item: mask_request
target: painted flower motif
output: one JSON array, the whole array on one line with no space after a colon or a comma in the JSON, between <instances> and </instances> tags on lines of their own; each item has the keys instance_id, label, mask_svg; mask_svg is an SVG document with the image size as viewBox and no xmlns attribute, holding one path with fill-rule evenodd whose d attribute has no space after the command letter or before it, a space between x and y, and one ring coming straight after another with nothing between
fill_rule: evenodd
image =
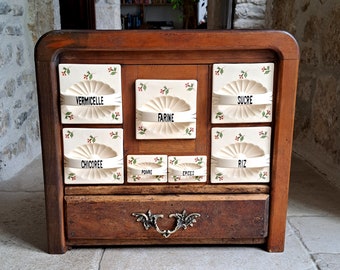
<instances>
[{"instance_id":1,"label":"painted flower motif","mask_svg":"<svg viewBox=\"0 0 340 270\"><path fill-rule=\"evenodd\" d=\"M68 176L68 180L75 181L76 179L76 177L75 173L69 173Z\"/></svg>"},{"instance_id":2,"label":"painted flower motif","mask_svg":"<svg viewBox=\"0 0 340 270\"><path fill-rule=\"evenodd\" d=\"M198 165L201 165L203 162L203 157L196 157L195 159L195 163Z\"/></svg>"},{"instance_id":3,"label":"painted flower motif","mask_svg":"<svg viewBox=\"0 0 340 270\"><path fill-rule=\"evenodd\" d=\"M259 179L262 180L266 180L268 176L268 172L266 171L262 171L264 172L260 172L259 175Z\"/></svg>"},{"instance_id":4,"label":"painted flower motif","mask_svg":"<svg viewBox=\"0 0 340 270\"><path fill-rule=\"evenodd\" d=\"M261 69L261 71L265 74L269 74L270 72L271 71L269 66L265 67L264 65Z\"/></svg>"},{"instance_id":5,"label":"painted flower motif","mask_svg":"<svg viewBox=\"0 0 340 270\"><path fill-rule=\"evenodd\" d=\"M224 119L224 115L223 112L217 112L215 116L215 119L222 120Z\"/></svg>"},{"instance_id":6,"label":"painted flower motif","mask_svg":"<svg viewBox=\"0 0 340 270\"><path fill-rule=\"evenodd\" d=\"M111 116L113 120L119 120L120 112L115 112L114 113L113 112Z\"/></svg>"},{"instance_id":7,"label":"painted flower motif","mask_svg":"<svg viewBox=\"0 0 340 270\"><path fill-rule=\"evenodd\" d=\"M181 179L181 177L177 175L173 175L172 177L175 182L182 180Z\"/></svg>"},{"instance_id":8,"label":"painted flower motif","mask_svg":"<svg viewBox=\"0 0 340 270\"><path fill-rule=\"evenodd\" d=\"M218 67L217 68L216 72L215 70L215 75L217 75L218 76L223 74L224 72L224 68Z\"/></svg>"},{"instance_id":9,"label":"painted flower motif","mask_svg":"<svg viewBox=\"0 0 340 270\"><path fill-rule=\"evenodd\" d=\"M215 176L215 180L222 181L223 181L224 177L223 179L223 174L221 173L217 173Z\"/></svg>"},{"instance_id":10,"label":"painted flower motif","mask_svg":"<svg viewBox=\"0 0 340 270\"><path fill-rule=\"evenodd\" d=\"M247 78L248 74L247 71L241 70L241 73L239 75L239 79L243 79Z\"/></svg>"},{"instance_id":11,"label":"painted flower motif","mask_svg":"<svg viewBox=\"0 0 340 270\"><path fill-rule=\"evenodd\" d=\"M86 74L84 74L83 78L86 80L92 80L93 77L93 73L92 73L89 71L88 70Z\"/></svg>"},{"instance_id":12,"label":"painted flower motif","mask_svg":"<svg viewBox=\"0 0 340 270\"><path fill-rule=\"evenodd\" d=\"M142 135L146 135L145 134L147 130L145 127L141 126L139 126L138 129L138 134Z\"/></svg>"},{"instance_id":13,"label":"painted flower motif","mask_svg":"<svg viewBox=\"0 0 340 270\"><path fill-rule=\"evenodd\" d=\"M134 182L141 180L141 176L139 175L133 175L132 177L133 181L136 181Z\"/></svg>"},{"instance_id":14,"label":"painted flower motif","mask_svg":"<svg viewBox=\"0 0 340 270\"><path fill-rule=\"evenodd\" d=\"M175 156L173 159L169 161L171 165L172 164L173 165L177 165L178 164L178 160Z\"/></svg>"},{"instance_id":15,"label":"painted flower motif","mask_svg":"<svg viewBox=\"0 0 340 270\"><path fill-rule=\"evenodd\" d=\"M187 91L192 91L194 88L194 83L187 83L186 82L185 87Z\"/></svg>"},{"instance_id":16,"label":"painted flower motif","mask_svg":"<svg viewBox=\"0 0 340 270\"><path fill-rule=\"evenodd\" d=\"M65 67L63 67L63 69L61 73L62 76L65 76L70 75L70 69Z\"/></svg>"},{"instance_id":17,"label":"painted flower motif","mask_svg":"<svg viewBox=\"0 0 340 270\"><path fill-rule=\"evenodd\" d=\"M161 157L155 157L154 160L157 165L161 165L163 162L163 158Z\"/></svg>"},{"instance_id":18,"label":"painted flower motif","mask_svg":"<svg viewBox=\"0 0 340 270\"><path fill-rule=\"evenodd\" d=\"M203 179L203 176L195 176L195 178L194 176L195 180L200 181Z\"/></svg>"},{"instance_id":19,"label":"painted flower motif","mask_svg":"<svg viewBox=\"0 0 340 270\"><path fill-rule=\"evenodd\" d=\"M117 131L115 132L110 132L110 137L113 139L117 139L119 136Z\"/></svg>"},{"instance_id":20,"label":"painted flower motif","mask_svg":"<svg viewBox=\"0 0 340 270\"><path fill-rule=\"evenodd\" d=\"M161 181L164 177L164 175L156 175L155 178L159 181Z\"/></svg>"},{"instance_id":21,"label":"painted flower motif","mask_svg":"<svg viewBox=\"0 0 340 270\"><path fill-rule=\"evenodd\" d=\"M185 133L190 136L191 136L194 131L194 128L192 127L188 128L187 127Z\"/></svg>"},{"instance_id":22,"label":"painted flower motif","mask_svg":"<svg viewBox=\"0 0 340 270\"><path fill-rule=\"evenodd\" d=\"M137 163L137 159L133 157L131 157L128 161L129 164L136 164Z\"/></svg>"},{"instance_id":23,"label":"painted flower motif","mask_svg":"<svg viewBox=\"0 0 340 270\"><path fill-rule=\"evenodd\" d=\"M122 175L120 174L122 173L118 172L113 174L113 178L116 180L120 180Z\"/></svg>"},{"instance_id":24,"label":"painted flower motif","mask_svg":"<svg viewBox=\"0 0 340 270\"><path fill-rule=\"evenodd\" d=\"M268 137L268 132L266 131L260 131L259 134L260 138L263 139Z\"/></svg>"},{"instance_id":25,"label":"painted flower motif","mask_svg":"<svg viewBox=\"0 0 340 270\"><path fill-rule=\"evenodd\" d=\"M271 111L269 110L265 110L267 111L262 111L261 115L262 113L262 117L269 118L270 114L271 116Z\"/></svg>"},{"instance_id":26,"label":"painted flower motif","mask_svg":"<svg viewBox=\"0 0 340 270\"><path fill-rule=\"evenodd\" d=\"M74 133L69 130L68 129L65 135L65 137L66 139L73 138L74 134Z\"/></svg>"},{"instance_id":27,"label":"painted flower motif","mask_svg":"<svg viewBox=\"0 0 340 270\"><path fill-rule=\"evenodd\" d=\"M74 119L74 116L72 112L66 112L65 115L65 119L72 120Z\"/></svg>"},{"instance_id":28,"label":"painted flower motif","mask_svg":"<svg viewBox=\"0 0 340 270\"><path fill-rule=\"evenodd\" d=\"M241 142L244 140L244 134L243 136L240 132L235 138L236 141Z\"/></svg>"},{"instance_id":29,"label":"painted flower motif","mask_svg":"<svg viewBox=\"0 0 340 270\"><path fill-rule=\"evenodd\" d=\"M160 93L166 95L168 95L170 90L167 86L164 86L164 87L160 89Z\"/></svg>"},{"instance_id":30,"label":"painted flower motif","mask_svg":"<svg viewBox=\"0 0 340 270\"><path fill-rule=\"evenodd\" d=\"M110 74L111 75L116 75L117 73L117 67L111 68L113 67L109 67L108 70L108 71Z\"/></svg>"},{"instance_id":31,"label":"painted flower motif","mask_svg":"<svg viewBox=\"0 0 340 270\"><path fill-rule=\"evenodd\" d=\"M216 131L216 133L214 137L215 139L219 139L223 137L223 132L220 131Z\"/></svg>"},{"instance_id":32,"label":"painted flower motif","mask_svg":"<svg viewBox=\"0 0 340 270\"><path fill-rule=\"evenodd\" d=\"M87 138L87 143L91 143L89 144L94 143L96 142L96 137L95 137L91 135L90 135L88 139Z\"/></svg>"},{"instance_id":33,"label":"painted flower motif","mask_svg":"<svg viewBox=\"0 0 340 270\"><path fill-rule=\"evenodd\" d=\"M138 87L137 86L138 91L143 92L141 91L146 91L147 89L147 88L146 84L142 83L140 83Z\"/></svg>"}]
</instances>

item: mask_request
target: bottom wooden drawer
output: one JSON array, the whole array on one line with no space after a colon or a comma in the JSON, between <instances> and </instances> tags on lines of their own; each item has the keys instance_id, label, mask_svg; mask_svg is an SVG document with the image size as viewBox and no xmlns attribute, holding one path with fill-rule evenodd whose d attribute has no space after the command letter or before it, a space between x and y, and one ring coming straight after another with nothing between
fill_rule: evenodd
<instances>
[{"instance_id":1,"label":"bottom wooden drawer","mask_svg":"<svg viewBox=\"0 0 340 270\"><path fill-rule=\"evenodd\" d=\"M241 194L237 195L152 195L143 196L139 195L79 196L65 196L66 212L66 233L69 244L93 245L114 244L197 244L220 243L264 243L267 235L268 228L269 196L265 194Z\"/></svg>"}]
</instances>

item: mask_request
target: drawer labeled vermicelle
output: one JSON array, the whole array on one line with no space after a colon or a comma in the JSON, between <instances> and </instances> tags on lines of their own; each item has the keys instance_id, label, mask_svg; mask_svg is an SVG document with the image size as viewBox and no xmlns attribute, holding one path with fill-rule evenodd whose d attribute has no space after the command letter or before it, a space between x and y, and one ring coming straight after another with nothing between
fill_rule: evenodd
<instances>
[{"instance_id":1,"label":"drawer labeled vermicelle","mask_svg":"<svg viewBox=\"0 0 340 270\"><path fill-rule=\"evenodd\" d=\"M211 183L253 183L270 182L270 151L271 131L271 127L246 127L242 128L212 128L211 157Z\"/></svg>"},{"instance_id":2,"label":"drawer labeled vermicelle","mask_svg":"<svg viewBox=\"0 0 340 270\"><path fill-rule=\"evenodd\" d=\"M67 184L122 184L124 180L123 153L123 130L118 128L108 129L96 129L74 128L63 128L64 160L64 182Z\"/></svg>"},{"instance_id":3,"label":"drawer labeled vermicelle","mask_svg":"<svg viewBox=\"0 0 340 270\"><path fill-rule=\"evenodd\" d=\"M60 99L61 105L61 119L62 123L111 123L116 124L122 123L121 75L121 66L115 64L109 65L93 64L89 65L85 64L59 64Z\"/></svg>"},{"instance_id":4,"label":"drawer labeled vermicelle","mask_svg":"<svg viewBox=\"0 0 340 270\"><path fill-rule=\"evenodd\" d=\"M138 140L153 139L196 139L196 110L197 88L197 80L167 80L139 79L135 81L136 101L136 137Z\"/></svg>"},{"instance_id":5,"label":"drawer labeled vermicelle","mask_svg":"<svg viewBox=\"0 0 340 270\"><path fill-rule=\"evenodd\" d=\"M272 106L274 63L267 63L227 64L213 64L213 85L212 108L212 116L211 114L212 123L236 123L259 122L272 122Z\"/></svg>"}]
</instances>

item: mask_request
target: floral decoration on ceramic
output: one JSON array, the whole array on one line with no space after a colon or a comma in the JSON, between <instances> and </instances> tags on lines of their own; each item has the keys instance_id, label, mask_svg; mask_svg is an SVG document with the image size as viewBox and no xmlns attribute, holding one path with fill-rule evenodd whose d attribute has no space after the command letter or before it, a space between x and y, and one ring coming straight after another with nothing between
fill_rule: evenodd
<instances>
[{"instance_id":1,"label":"floral decoration on ceramic","mask_svg":"<svg viewBox=\"0 0 340 270\"><path fill-rule=\"evenodd\" d=\"M122 110L121 87L121 66L116 64L112 65L92 64L59 64L59 68L60 76L59 76L61 100L61 119L62 123L74 123L78 124L89 123L106 123L115 124L122 123Z\"/></svg>"},{"instance_id":2,"label":"floral decoration on ceramic","mask_svg":"<svg viewBox=\"0 0 340 270\"><path fill-rule=\"evenodd\" d=\"M197 80L166 80L144 79L139 79L135 81L136 91L136 138L140 140L155 139L196 139L196 114L197 84Z\"/></svg>"},{"instance_id":3,"label":"floral decoration on ceramic","mask_svg":"<svg viewBox=\"0 0 340 270\"><path fill-rule=\"evenodd\" d=\"M99 128L94 129L78 128L64 128L63 130L64 162L64 182L67 184L122 184L124 180L123 149L123 129L103 129Z\"/></svg>"},{"instance_id":4,"label":"floral decoration on ceramic","mask_svg":"<svg viewBox=\"0 0 340 270\"><path fill-rule=\"evenodd\" d=\"M168 182L175 183L189 183L206 182L207 168L207 156L168 156Z\"/></svg>"},{"instance_id":5,"label":"floral decoration on ceramic","mask_svg":"<svg viewBox=\"0 0 340 270\"><path fill-rule=\"evenodd\" d=\"M272 122L272 104L274 63L254 63L234 64L222 63L213 65L213 86L212 109L211 113L212 123L233 123Z\"/></svg>"},{"instance_id":6,"label":"floral decoration on ceramic","mask_svg":"<svg viewBox=\"0 0 340 270\"><path fill-rule=\"evenodd\" d=\"M127 182L132 183L162 183L167 182L167 155L127 155Z\"/></svg>"},{"instance_id":7,"label":"floral decoration on ceramic","mask_svg":"<svg viewBox=\"0 0 340 270\"><path fill-rule=\"evenodd\" d=\"M211 151L211 183L253 183L270 182L270 149L271 127L241 127L239 128L212 128Z\"/></svg>"}]
</instances>

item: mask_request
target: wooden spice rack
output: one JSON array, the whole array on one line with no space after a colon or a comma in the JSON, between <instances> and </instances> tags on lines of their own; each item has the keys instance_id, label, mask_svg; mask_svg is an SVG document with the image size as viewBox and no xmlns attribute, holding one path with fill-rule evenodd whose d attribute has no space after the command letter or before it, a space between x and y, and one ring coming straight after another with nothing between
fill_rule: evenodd
<instances>
[{"instance_id":1,"label":"wooden spice rack","mask_svg":"<svg viewBox=\"0 0 340 270\"><path fill-rule=\"evenodd\" d=\"M56 31L48 33L39 40L35 53L42 145L48 236L48 253L63 253L73 246L116 245L232 244L262 244L271 252L282 252L284 247L294 116L299 54L297 43L288 33L277 31L137 31ZM209 161L207 167L207 181L203 183L178 183L146 184L126 183L115 185L104 184L72 185L64 184L64 171L63 128L119 128L123 130L124 171L126 176L126 156L132 153L137 154L202 155L211 160L211 130L215 127L249 127L254 126L271 127L270 178L269 183L211 183ZM135 136L135 80L145 78L170 80L197 79L197 125L196 139L154 140L137 140ZM122 103L123 119L122 124L64 124L61 119L58 64L121 64ZM217 63L269 63L274 63L275 69L273 88L273 102L272 121L264 123L244 123L212 124L211 116L213 65Z\"/></svg>"}]
</instances>

